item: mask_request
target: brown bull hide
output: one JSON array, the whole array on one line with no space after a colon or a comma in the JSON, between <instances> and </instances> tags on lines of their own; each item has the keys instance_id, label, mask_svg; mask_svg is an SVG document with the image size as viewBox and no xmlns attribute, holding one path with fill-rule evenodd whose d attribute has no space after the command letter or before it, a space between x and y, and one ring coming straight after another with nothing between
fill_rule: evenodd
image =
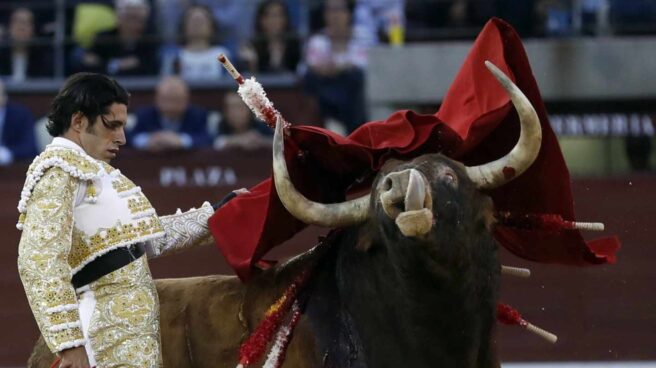
<instances>
[{"instance_id":1,"label":"brown bull hide","mask_svg":"<svg viewBox=\"0 0 656 368\"><path fill-rule=\"evenodd\" d=\"M160 322L164 367L182 368L186 367L203 368L234 368L238 362L238 350L240 345L257 325L270 305L283 293L306 260L299 258L297 262L263 272L246 285L241 283L236 277L218 275L188 278L155 280L160 302ZM307 322L302 318L294 333L295 338L291 342L284 367L289 368L302 368L320 365L314 353L314 340L307 327ZM40 337L27 364L27 368L50 368L55 358ZM262 361L255 366L262 366Z\"/></svg>"}]
</instances>

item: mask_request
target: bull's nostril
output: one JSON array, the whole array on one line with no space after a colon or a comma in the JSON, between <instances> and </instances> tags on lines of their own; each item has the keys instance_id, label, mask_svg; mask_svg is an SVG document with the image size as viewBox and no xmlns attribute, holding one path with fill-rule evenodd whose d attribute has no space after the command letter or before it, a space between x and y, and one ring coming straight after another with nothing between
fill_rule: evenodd
<instances>
[{"instance_id":1,"label":"bull's nostril","mask_svg":"<svg viewBox=\"0 0 656 368\"><path fill-rule=\"evenodd\" d=\"M383 191L387 191L391 189L392 187L392 180L390 178L386 178L384 181L383 186Z\"/></svg>"}]
</instances>

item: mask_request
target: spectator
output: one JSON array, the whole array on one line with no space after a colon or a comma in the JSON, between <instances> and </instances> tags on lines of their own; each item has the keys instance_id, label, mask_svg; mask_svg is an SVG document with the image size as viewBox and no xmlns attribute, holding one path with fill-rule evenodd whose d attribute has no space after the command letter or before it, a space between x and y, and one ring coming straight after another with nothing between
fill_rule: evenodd
<instances>
[{"instance_id":1,"label":"spectator","mask_svg":"<svg viewBox=\"0 0 656 368\"><path fill-rule=\"evenodd\" d=\"M272 130L260 122L255 119L249 109L236 92L228 92L224 98L224 106L223 119L219 126L219 133L214 142L214 148L218 150L240 148L238 149L253 150L263 148L270 148L271 142Z\"/></svg>"},{"instance_id":2,"label":"spectator","mask_svg":"<svg viewBox=\"0 0 656 368\"><path fill-rule=\"evenodd\" d=\"M293 29L289 20L288 10L284 2L280 0L267 0L259 4L256 14L255 25L255 34L250 44L245 46L241 51L242 59L246 62L253 73L258 72L268 73L295 72L301 57L301 50L300 39Z\"/></svg>"},{"instance_id":3,"label":"spectator","mask_svg":"<svg viewBox=\"0 0 656 368\"><path fill-rule=\"evenodd\" d=\"M4 86L0 80L0 165L7 165L18 160L26 160L31 159L36 156L37 152L34 130L34 120L32 115L29 110L19 104L8 103L8 99L4 89Z\"/></svg>"},{"instance_id":4,"label":"spectator","mask_svg":"<svg viewBox=\"0 0 656 368\"><path fill-rule=\"evenodd\" d=\"M169 150L208 147L211 143L211 139L207 131L207 111L189 105L189 90L187 85L180 77L165 77L157 86L154 106L144 107L136 112L136 125L129 135L131 144L136 148L153 152Z\"/></svg>"},{"instance_id":5,"label":"spectator","mask_svg":"<svg viewBox=\"0 0 656 368\"><path fill-rule=\"evenodd\" d=\"M160 31L165 38L170 41L174 35L170 32L171 25L178 24L179 15L186 9L189 4L200 5L206 6L212 15L213 19L216 23L218 31L218 41L227 48L232 55L236 55L238 46L241 42L250 38L250 33L252 29L253 16L255 7L258 1L250 0L156 0L158 8L158 21L160 25Z\"/></svg>"},{"instance_id":6,"label":"spectator","mask_svg":"<svg viewBox=\"0 0 656 368\"><path fill-rule=\"evenodd\" d=\"M183 16L181 27L181 31L183 35L183 45L181 49L174 50L174 55L166 61L163 70L163 74L171 74L171 72L178 74L185 80L203 80L220 78L224 72L220 64L217 60L217 56L222 53L228 54L227 48L215 44L215 36L217 32L215 22L210 11L207 7L200 5L193 5L186 10ZM171 65L167 65L170 59Z\"/></svg>"},{"instance_id":7,"label":"spectator","mask_svg":"<svg viewBox=\"0 0 656 368\"><path fill-rule=\"evenodd\" d=\"M324 6L324 14L325 28L319 33L312 36L307 43L305 59L308 67L305 77L305 83L308 93L316 97L327 128L341 133L350 132L366 120L366 115L364 101L364 70L367 60L367 48L352 37L352 22L353 3L345 0L327 0Z\"/></svg>"},{"instance_id":8,"label":"spectator","mask_svg":"<svg viewBox=\"0 0 656 368\"><path fill-rule=\"evenodd\" d=\"M75 62L81 70L105 73L116 76L143 75L155 75L159 72L158 53L158 44L152 35L146 33L150 11L150 6L146 0L116 0L115 10L117 17L117 25L115 29L98 34L91 49L87 51L79 50L74 56Z\"/></svg>"},{"instance_id":9,"label":"spectator","mask_svg":"<svg viewBox=\"0 0 656 368\"><path fill-rule=\"evenodd\" d=\"M548 36L568 36L572 34L574 30L572 8L571 0L538 0L535 6L537 15L543 25L542 33Z\"/></svg>"},{"instance_id":10,"label":"spectator","mask_svg":"<svg viewBox=\"0 0 656 368\"><path fill-rule=\"evenodd\" d=\"M3 56L0 59L0 75L7 76L16 81L22 81L27 78L36 77L52 77L53 73L52 51L50 46L46 44L40 45L34 36L35 32L34 15L32 11L26 8L21 7L13 11L10 16L8 31L8 41L7 45L0 48L0 52Z\"/></svg>"}]
</instances>

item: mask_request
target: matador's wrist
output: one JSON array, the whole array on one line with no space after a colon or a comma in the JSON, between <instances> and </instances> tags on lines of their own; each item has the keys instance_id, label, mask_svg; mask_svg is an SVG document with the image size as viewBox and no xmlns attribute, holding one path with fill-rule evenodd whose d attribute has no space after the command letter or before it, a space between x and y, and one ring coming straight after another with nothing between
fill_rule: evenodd
<instances>
[{"instance_id":1,"label":"matador's wrist","mask_svg":"<svg viewBox=\"0 0 656 368\"><path fill-rule=\"evenodd\" d=\"M219 201L213 204L212 205L212 206L215 211L217 210L235 197L239 194L246 193L250 192L247 189L243 188L241 189L235 190L231 192Z\"/></svg>"}]
</instances>

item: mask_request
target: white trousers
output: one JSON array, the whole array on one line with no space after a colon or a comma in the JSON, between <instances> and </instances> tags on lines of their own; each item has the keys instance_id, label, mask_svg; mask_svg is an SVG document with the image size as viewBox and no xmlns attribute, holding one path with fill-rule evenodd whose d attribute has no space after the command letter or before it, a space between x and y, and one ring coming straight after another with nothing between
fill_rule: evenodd
<instances>
[{"instance_id":1,"label":"white trousers","mask_svg":"<svg viewBox=\"0 0 656 368\"><path fill-rule=\"evenodd\" d=\"M79 302L79 314L81 322L82 330L84 337L87 341L85 348L89 361L90 366L93 367L97 366L97 365L93 350L91 346L91 341L89 335L89 329L92 317L96 304L96 300L93 292L87 285L76 290Z\"/></svg>"}]
</instances>

